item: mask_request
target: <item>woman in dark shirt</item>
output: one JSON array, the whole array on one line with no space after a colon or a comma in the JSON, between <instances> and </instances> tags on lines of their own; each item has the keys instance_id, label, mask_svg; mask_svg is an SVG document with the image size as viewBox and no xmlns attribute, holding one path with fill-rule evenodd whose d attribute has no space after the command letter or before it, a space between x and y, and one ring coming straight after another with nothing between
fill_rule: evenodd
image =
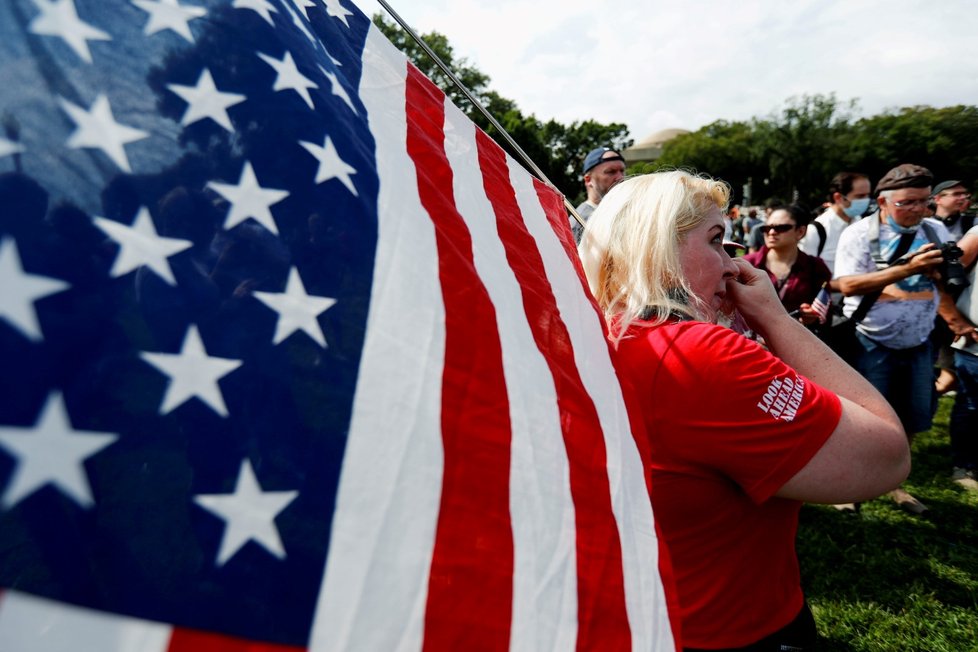
<instances>
[{"instance_id":1,"label":"woman in dark shirt","mask_svg":"<svg viewBox=\"0 0 978 652\"><path fill-rule=\"evenodd\" d=\"M831 280L832 274L822 259L805 254L798 246L805 234L810 220L806 212L798 206L793 205L780 208L771 213L762 229L764 233L764 246L756 252L747 255L743 258L759 269L765 271L775 287L783 305L789 313L796 314L804 324L815 324L819 319L819 315L810 305L824 284Z\"/></svg>"}]
</instances>

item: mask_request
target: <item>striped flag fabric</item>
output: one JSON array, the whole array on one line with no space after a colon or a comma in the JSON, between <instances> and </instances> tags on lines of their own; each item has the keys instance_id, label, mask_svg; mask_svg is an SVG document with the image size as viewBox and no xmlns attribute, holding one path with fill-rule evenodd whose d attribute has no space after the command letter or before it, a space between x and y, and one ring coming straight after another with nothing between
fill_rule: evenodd
<instances>
[{"instance_id":1,"label":"striped flag fabric","mask_svg":"<svg viewBox=\"0 0 978 652\"><path fill-rule=\"evenodd\" d=\"M827 284L823 284L820 290L812 302L811 307L818 315L820 324L826 324L829 317L832 303L831 295Z\"/></svg>"},{"instance_id":2,"label":"striped flag fabric","mask_svg":"<svg viewBox=\"0 0 978 652\"><path fill-rule=\"evenodd\" d=\"M348 0L7 0L0 7L0 420L0 651L172 651L677 649L668 563L655 532L642 434L633 428L600 316L586 292L560 197L526 173L406 60Z\"/></svg>"}]
</instances>

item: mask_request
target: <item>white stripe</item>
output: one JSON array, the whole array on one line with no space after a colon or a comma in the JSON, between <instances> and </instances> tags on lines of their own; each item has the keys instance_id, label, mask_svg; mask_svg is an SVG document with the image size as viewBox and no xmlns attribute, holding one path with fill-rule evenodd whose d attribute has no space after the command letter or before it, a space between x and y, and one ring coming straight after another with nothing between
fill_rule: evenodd
<instances>
[{"instance_id":1,"label":"white stripe","mask_svg":"<svg viewBox=\"0 0 978 652\"><path fill-rule=\"evenodd\" d=\"M598 315L587 299L576 271L546 218L531 180L513 160L509 159L511 177L526 224L542 255L550 284L553 288L559 311L568 329L575 354L575 360L586 390L594 402L605 439L612 504L621 539L627 610L632 636L632 650L673 650L675 646L671 632L661 578L658 572L658 547L650 501L644 478L644 470L630 427L618 379L610 358Z\"/></svg>"},{"instance_id":2,"label":"white stripe","mask_svg":"<svg viewBox=\"0 0 978 652\"><path fill-rule=\"evenodd\" d=\"M166 652L169 644L172 628L167 625L77 607L17 592L5 592L0 598L0 650L7 652L77 652L81 651L128 652Z\"/></svg>"},{"instance_id":3,"label":"white stripe","mask_svg":"<svg viewBox=\"0 0 978 652\"><path fill-rule=\"evenodd\" d=\"M350 431L343 461L324 583L320 593L310 645L311 650L416 650L421 648L423 620L440 497L443 459L440 425L441 378L444 359L444 311L439 282L434 228L419 202L414 164L406 153L405 98L406 60L372 24L366 42L360 92L368 113L370 129L375 138L379 178L379 237L367 328Z\"/></svg>"},{"instance_id":4,"label":"white stripe","mask_svg":"<svg viewBox=\"0 0 978 652\"><path fill-rule=\"evenodd\" d=\"M510 648L517 651L572 650L577 646L577 595L575 511L570 488L569 470L552 375L536 344L526 316L520 285L507 261L505 248L499 238L493 209L484 191L484 181L479 164L474 124L458 109L446 100L445 146L454 174L454 191L457 204L472 236L475 265L495 307L500 336L512 427L510 506L514 543L513 615Z\"/></svg>"}]
</instances>

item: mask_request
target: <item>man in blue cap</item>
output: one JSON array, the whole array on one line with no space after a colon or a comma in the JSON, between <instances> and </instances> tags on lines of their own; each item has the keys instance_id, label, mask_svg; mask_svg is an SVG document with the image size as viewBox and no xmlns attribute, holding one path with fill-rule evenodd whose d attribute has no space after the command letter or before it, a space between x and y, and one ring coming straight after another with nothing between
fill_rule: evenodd
<instances>
[{"instance_id":1,"label":"man in blue cap","mask_svg":"<svg viewBox=\"0 0 978 652\"><path fill-rule=\"evenodd\" d=\"M608 147L598 147L589 152L584 160L583 171L583 176L587 194L587 199L576 208L577 213L586 221L608 191L624 178L625 168L624 160L620 153ZM575 242L579 243L583 232L583 227L571 216L570 221Z\"/></svg>"}]
</instances>

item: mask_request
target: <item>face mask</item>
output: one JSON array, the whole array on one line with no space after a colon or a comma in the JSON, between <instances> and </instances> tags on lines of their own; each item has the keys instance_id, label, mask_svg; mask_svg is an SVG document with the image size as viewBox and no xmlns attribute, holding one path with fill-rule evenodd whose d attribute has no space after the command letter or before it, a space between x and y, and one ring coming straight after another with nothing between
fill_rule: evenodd
<instances>
[{"instance_id":1,"label":"face mask","mask_svg":"<svg viewBox=\"0 0 978 652\"><path fill-rule=\"evenodd\" d=\"M886 220L888 224L892 229L898 233L903 234L916 233L919 227L919 223L909 227L904 227L899 225L894 221L892 216L887 216Z\"/></svg>"},{"instance_id":2,"label":"face mask","mask_svg":"<svg viewBox=\"0 0 978 652\"><path fill-rule=\"evenodd\" d=\"M870 201L868 197L864 198L851 200L850 206L843 209L845 213L848 217L853 218L860 216L867 210Z\"/></svg>"}]
</instances>

